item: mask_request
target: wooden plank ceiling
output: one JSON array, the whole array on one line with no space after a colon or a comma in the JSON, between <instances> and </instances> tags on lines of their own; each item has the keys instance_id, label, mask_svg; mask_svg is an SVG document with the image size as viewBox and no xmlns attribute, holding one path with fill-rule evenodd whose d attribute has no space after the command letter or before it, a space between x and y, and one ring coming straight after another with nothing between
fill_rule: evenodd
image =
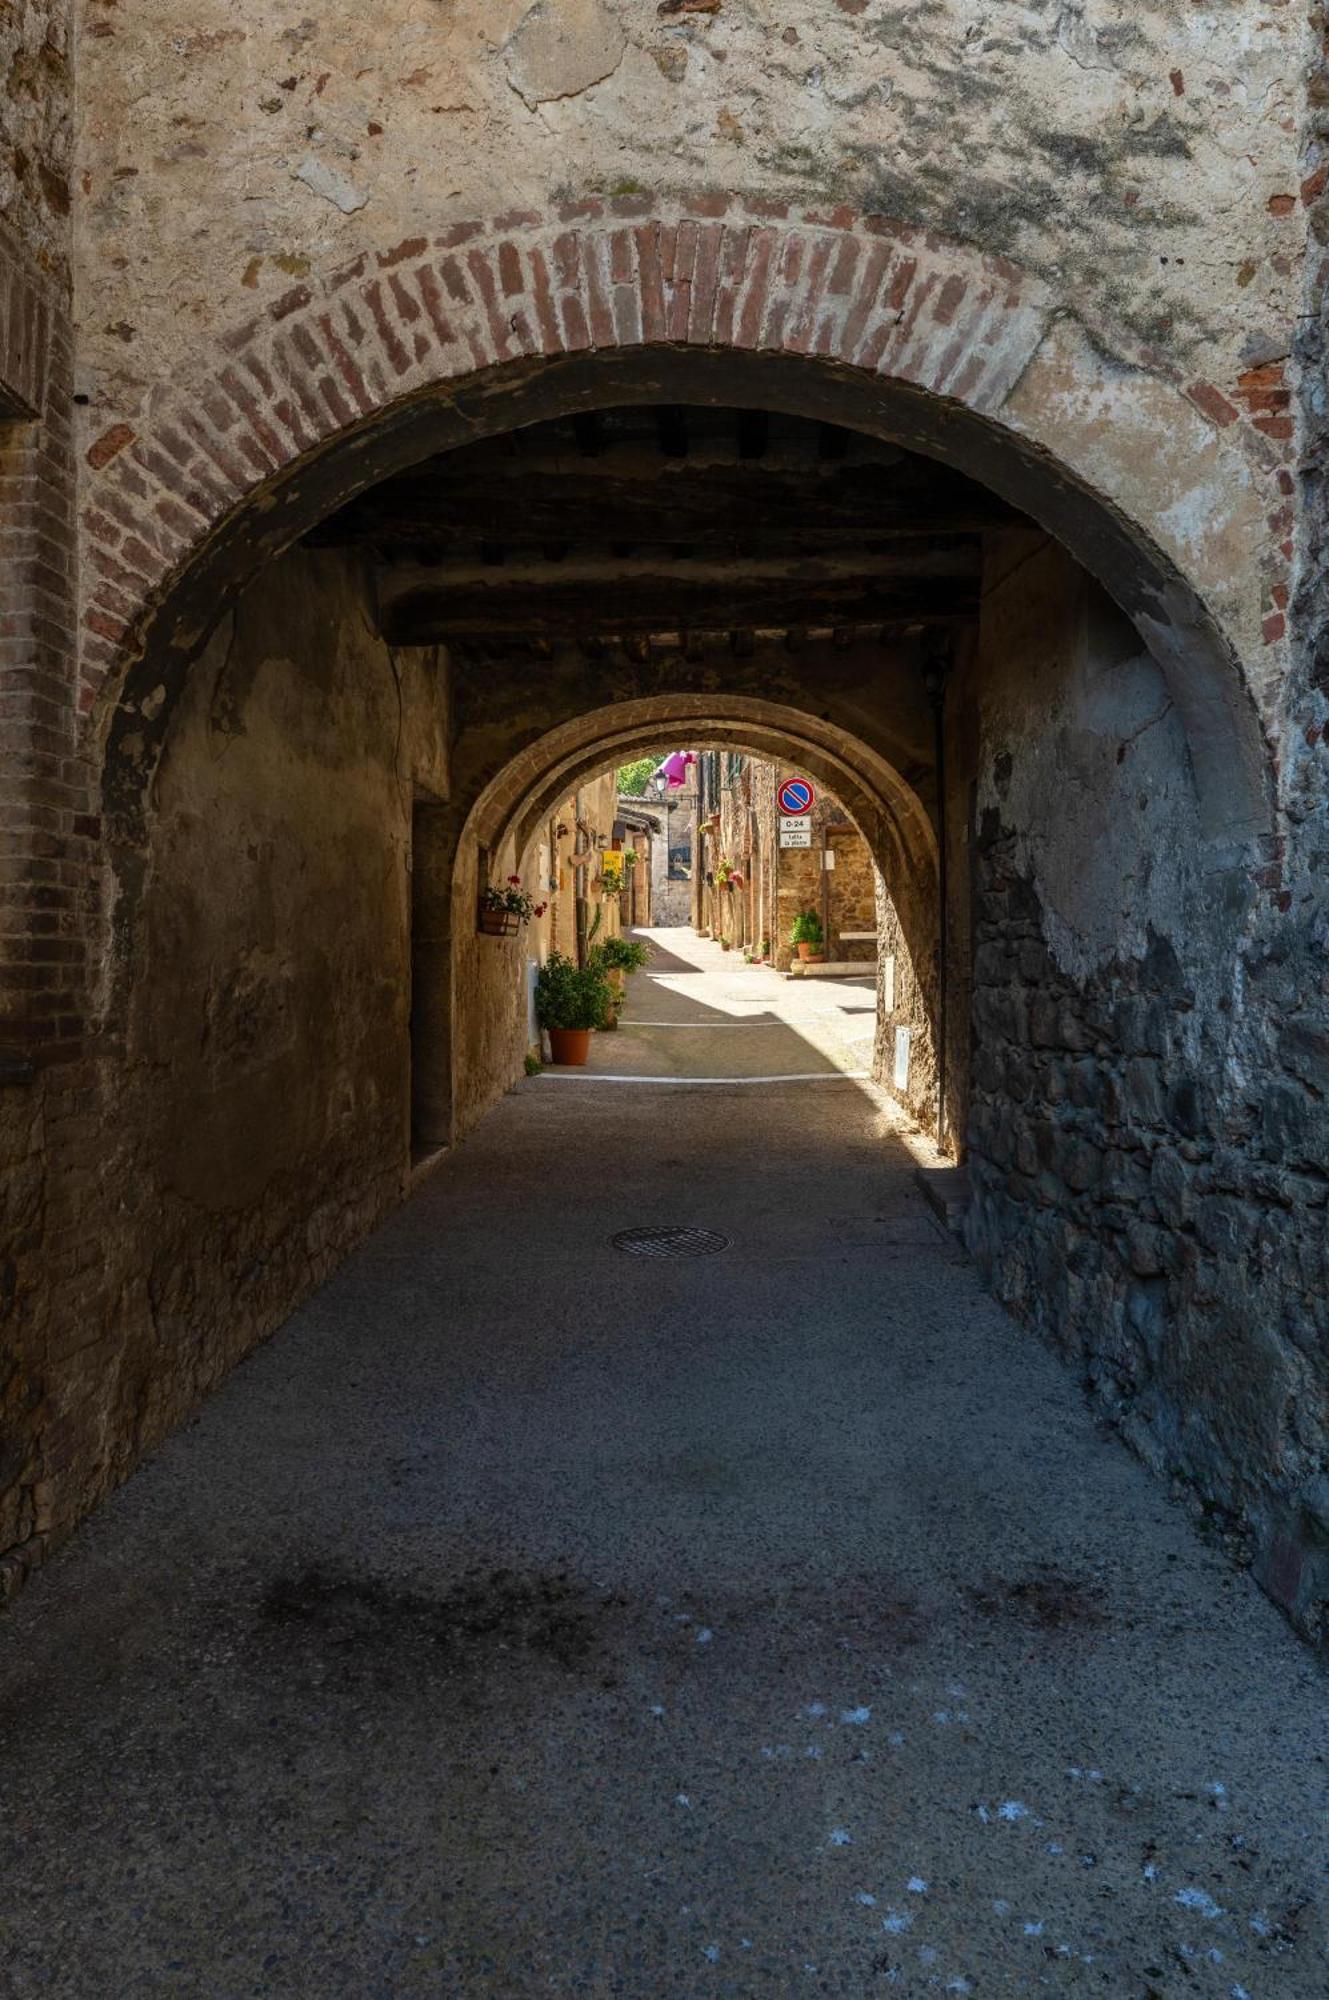
<instances>
[{"instance_id":1,"label":"wooden plank ceiling","mask_svg":"<svg viewBox=\"0 0 1329 2000\"><path fill-rule=\"evenodd\" d=\"M374 565L382 629L395 644L447 643L481 652L580 641L594 650L617 640L636 650L660 636L693 649L703 634L748 649L756 636L832 633L843 642L877 628L887 637L919 626L972 620L977 613L984 530L1025 521L990 492L935 461L832 426L760 411L668 407L613 409L534 426L438 456L368 490L322 524L310 541L364 550Z\"/></svg>"}]
</instances>

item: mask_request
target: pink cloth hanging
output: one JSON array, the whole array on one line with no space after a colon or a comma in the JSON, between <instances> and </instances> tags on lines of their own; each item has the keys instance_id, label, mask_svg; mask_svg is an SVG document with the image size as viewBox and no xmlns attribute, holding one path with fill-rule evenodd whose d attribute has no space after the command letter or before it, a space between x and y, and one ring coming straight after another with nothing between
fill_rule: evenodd
<instances>
[{"instance_id":1,"label":"pink cloth hanging","mask_svg":"<svg viewBox=\"0 0 1329 2000\"><path fill-rule=\"evenodd\" d=\"M675 789L682 788L686 781L686 770L696 761L694 752L676 752L668 756L657 768L657 774L665 777L670 788Z\"/></svg>"}]
</instances>

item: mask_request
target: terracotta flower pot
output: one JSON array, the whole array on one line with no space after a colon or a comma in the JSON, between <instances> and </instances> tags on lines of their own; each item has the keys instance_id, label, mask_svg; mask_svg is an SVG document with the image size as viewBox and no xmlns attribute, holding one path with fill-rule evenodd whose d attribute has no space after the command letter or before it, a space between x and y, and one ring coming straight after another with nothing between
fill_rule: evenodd
<instances>
[{"instance_id":1,"label":"terracotta flower pot","mask_svg":"<svg viewBox=\"0 0 1329 2000\"><path fill-rule=\"evenodd\" d=\"M478 920L480 934L496 936L516 936L519 928L519 920L515 913L481 907Z\"/></svg>"},{"instance_id":2,"label":"terracotta flower pot","mask_svg":"<svg viewBox=\"0 0 1329 2000\"><path fill-rule=\"evenodd\" d=\"M548 1030L553 1064L564 1066L585 1066L588 1060L591 1029L558 1029L552 1028Z\"/></svg>"}]
</instances>

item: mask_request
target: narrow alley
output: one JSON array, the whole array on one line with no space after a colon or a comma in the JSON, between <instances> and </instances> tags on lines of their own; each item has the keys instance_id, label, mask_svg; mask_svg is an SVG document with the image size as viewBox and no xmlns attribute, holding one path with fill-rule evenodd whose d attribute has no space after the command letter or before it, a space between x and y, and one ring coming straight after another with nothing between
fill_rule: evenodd
<instances>
[{"instance_id":1,"label":"narrow alley","mask_svg":"<svg viewBox=\"0 0 1329 2000\"><path fill-rule=\"evenodd\" d=\"M33 1579L1 1630L0 1991L7 1995L354 1996L1040 1994L1311 2000L1326 1989L1323 1673L1274 1608L1117 1440L1097 1430L1070 1372L996 1306L915 1189L916 1139L869 1082L872 989L860 981L789 981L677 929L666 933L589 1070L524 1080L274 1338ZM713 1255L634 1257L613 1239L665 1227L713 1233Z\"/></svg>"}]
</instances>

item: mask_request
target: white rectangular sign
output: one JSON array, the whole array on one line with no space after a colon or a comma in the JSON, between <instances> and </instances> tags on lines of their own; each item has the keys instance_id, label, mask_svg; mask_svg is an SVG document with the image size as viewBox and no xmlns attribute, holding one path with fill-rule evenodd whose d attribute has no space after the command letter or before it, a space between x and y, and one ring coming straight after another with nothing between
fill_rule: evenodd
<instances>
[{"instance_id":1,"label":"white rectangular sign","mask_svg":"<svg viewBox=\"0 0 1329 2000\"><path fill-rule=\"evenodd\" d=\"M795 821L788 830L782 829L779 836L779 844L782 849L800 848L809 849L813 843L810 826L800 826Z\"/></svg>"},{"instance_id":2,"label":"white rectangular sign","mask_svg":"<svg viewBox=\"0 0 1329 2000\"><path fill-rule=\"evenodd\" d=\"M811 815L791 816L782 815L779 822L781 832L809 831L811 827Z\"/></svg>"}]
</instances>

